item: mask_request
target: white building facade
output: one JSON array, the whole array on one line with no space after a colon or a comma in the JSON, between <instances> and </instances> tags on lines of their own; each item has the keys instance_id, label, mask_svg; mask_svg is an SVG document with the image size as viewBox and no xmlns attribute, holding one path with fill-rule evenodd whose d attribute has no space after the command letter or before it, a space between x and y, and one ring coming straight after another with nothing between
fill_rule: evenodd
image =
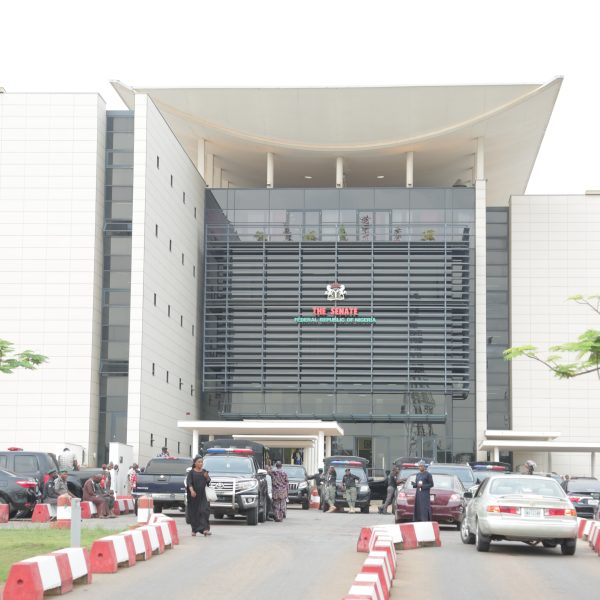
<instances>
[{"instance_id":1,"label":"white building facade","mask_svg":"<svg viewBox=\"0 0 600 600\"><path fill-rule=\"evenodd\" d=\"M486 430L560 431L562 440L597 442L600 411L594 406L595 377L560 382L533 361L503 362L500 352L508 346L529 343L542 347L574 338L595 319L581 307L564 303L568 295L597 293L597 196L529 197L523 194L562 81L542 85L298 90L133 89L114 83L128 110L107 112L101 97L91 94L0 94L0 337L47 355L50 361L37 371L17 372L0 380L0 445L53 451L69 443L84 447L89 464L106 461L108 442L128 443L141 463L167 446L173 454L191 455L192 437L177 421L203 419L332 419L344 427L332 450L360 454L382 469L399 455L422 454L445 460L475 459ZM373 320L367 325L307 324L300 319L323 301L323 289L340 278L357 313ZM589 454L556 454L551 467L562 472L589 472ZM301 286L297 306L288 300L290 276ZM532 456L502 454L516 465Z\"/></svg>"}]
</instances>

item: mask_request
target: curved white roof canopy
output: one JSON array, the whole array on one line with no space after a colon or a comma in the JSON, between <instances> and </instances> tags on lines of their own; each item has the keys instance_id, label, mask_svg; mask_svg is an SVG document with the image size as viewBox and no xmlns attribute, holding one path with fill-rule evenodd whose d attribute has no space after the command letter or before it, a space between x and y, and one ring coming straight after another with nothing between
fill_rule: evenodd
<instances>
[{"instance_id":1,"label":"curved white roof canopy","mask_svg":"<svg viewBox=\"0 0 600 600\"><path fill-rule=\"evenodd\" d=\"M131 88L119 82L111 83L129 108L134 108L134 93L147 93L159 109L191 159L196 163L198 139L206 139L206 152L214 154L215 164L224 170L223 177L236 187L264 187L266 183L266 152L273 152L275 159L275 187L335 187L335 157L343 156L346 187L405 186L405 152L414 151L414 187L450 187L459 179L468 184L472 184L477 137L485 138L485 174L488 181L488 205L506 205L511 194L523 195L563 79L557 78L547 84L361 88Z\"/></svg>"}]
</instances>

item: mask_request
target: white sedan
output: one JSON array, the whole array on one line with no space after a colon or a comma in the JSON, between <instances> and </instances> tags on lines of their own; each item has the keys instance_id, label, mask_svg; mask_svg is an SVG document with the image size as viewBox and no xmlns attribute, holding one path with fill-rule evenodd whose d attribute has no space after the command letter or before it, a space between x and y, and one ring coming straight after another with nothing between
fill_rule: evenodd
<instances>
[{"instance_id":1,"label":"white sedan","mask_svg":"<svg viewBox=\"0 0 600 600\"><path fill-rule=\"evenodd\" d=\"M521 541L531 545L542 543L545 547L552 548L560 544L563 555L571 555L575 554L577 535L577 524L576 511L561 486L551 478L532 475L506 475L491 477L483 481L476 493L465 492L464 496L469 500L461 527L461 538L464 544L476 544L477 551L488 552L491 540Z\"/></svg>"}]
</instances>

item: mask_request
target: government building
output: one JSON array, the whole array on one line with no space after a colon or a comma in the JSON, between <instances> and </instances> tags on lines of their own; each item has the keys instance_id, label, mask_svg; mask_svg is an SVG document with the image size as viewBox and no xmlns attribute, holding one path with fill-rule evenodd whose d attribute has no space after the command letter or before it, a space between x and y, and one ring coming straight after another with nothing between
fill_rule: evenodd
<instances>
[{"instance_id":1,"label":"government building","mask_svg":"<svg viewBox=\"0 0 600 600\"><path fill-rule=\"evenodd\" d=\"M190 456L202 441L240 423L253 424L247 435L280 447L306 449L309 467L317 466L325 453L360 454L381 470L399 456L427 456L444 463L493 458L518 465L532 458L542 470L596 475L594 449L600 450L600 408L596 376L559 381L542 365L526 359L504 362L501 351L510 346L531 344L544 348L573 339L596 323L594 312L565 299L576 294L600 294L600 193L573 189L573 195L529 196L524 194L562 83L560 77L546 84L363 88L236 89L132 87L113 81L125 109L108 111L101 95L85 93L0 93L0 338L47 355L50 361L36 371L17 371L0 379L0 446L55 451L69 444L81 449L85 463L105 463L111 443L127 444L140 465L167 446L172 454ZM307 434L310 423L328 437Z\"/></svg>"}]
</instances>

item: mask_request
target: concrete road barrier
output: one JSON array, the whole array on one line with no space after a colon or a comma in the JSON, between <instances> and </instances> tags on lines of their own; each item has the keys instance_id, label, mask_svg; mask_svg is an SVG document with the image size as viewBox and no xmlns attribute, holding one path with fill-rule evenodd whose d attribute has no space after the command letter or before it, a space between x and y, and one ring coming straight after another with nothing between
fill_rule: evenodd
<instances>
[{"instance_id":1,"label":"concrete road barrier","mask_svg":"<svg viewBox=\"0 0 600 600\"><path fill-rule=\"evenodd\" d=\"M114 535L101 538L93 542L90 554L91 567L92 573L116 573L119 567L128 567L136 565L136 554L132 539L129 537L118 535Z\"/></svg>"},{"instance_id":2,"label":"concrete road barrier","mask_svg":"<svg viewBox=\"0 0 600 600\"><path fill-rule=\"evenodd\" d=\"M47 522L56 517L57 513L56 506L49 504L37 503L34 508L31 519L32 522L42 523Z\"/></svg>"}]
</instances>

